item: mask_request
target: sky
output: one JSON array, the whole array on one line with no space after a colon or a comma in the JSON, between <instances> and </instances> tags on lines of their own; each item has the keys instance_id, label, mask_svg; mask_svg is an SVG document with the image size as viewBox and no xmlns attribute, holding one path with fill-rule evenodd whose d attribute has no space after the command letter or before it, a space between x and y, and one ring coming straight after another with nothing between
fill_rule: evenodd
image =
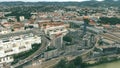
<instances>
[{"instance_id":1,"label":"sky","mask_svg":"<svg viewBox=\"0 0 120 68\"><path fill-rule=\"evenodd\" d=\"M50 2L48 1L52 2L56 1L57 2L62 2L71 1L75 1L79 2L84 1L89 1L87 0L0 0L0 2L7 1L17 1L30 2L38 2L42 1L46 1ZM99 0L97 1L101 1L103 0Z\"/></svg>"}]
</instances>

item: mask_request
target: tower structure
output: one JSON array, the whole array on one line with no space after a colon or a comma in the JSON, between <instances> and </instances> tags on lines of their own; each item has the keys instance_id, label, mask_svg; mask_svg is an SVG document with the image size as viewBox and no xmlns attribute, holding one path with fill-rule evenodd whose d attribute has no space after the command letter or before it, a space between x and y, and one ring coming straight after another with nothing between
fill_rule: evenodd
<instances>
[{"instance_id":1,"label":"tower structure","mask_svg":"<svg viewBox=\"0 0 120 68\"><path fill-rule=\"evenodd\" d=\"M85 14L83 18L84 22L83 31L83 36L82 34L83 38L84 46L85 46L89 45L87 44L88 40L88 37L86 33L87 31L87 26L89 22L89 17L87 15L87 9L85 9Z\"/></svg>"},{"instance_id":2,"label":"tower structure","mask_svg":"<svg viewBox=\"0 0 120 68\"><path fill-rule=\"evenodd\" d=\"M87 14L87 10L85 10L85 14L83 18L84 22L83 32L83 36L86 35L87 27L88 22L89 22Z\"/></svg>"}]
</instances>

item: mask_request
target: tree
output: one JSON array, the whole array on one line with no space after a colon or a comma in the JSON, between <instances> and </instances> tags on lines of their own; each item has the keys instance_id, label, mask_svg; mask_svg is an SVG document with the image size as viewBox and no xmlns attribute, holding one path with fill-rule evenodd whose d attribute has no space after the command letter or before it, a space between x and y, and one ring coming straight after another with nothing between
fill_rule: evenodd
<instances>
[{"instance_id":1,"label":"tree","mask_svg":"<svg viewBox=\"0 0 120 68\"><path fill-rule=\"evenodd\" d=\"M92 1L98 1L96 0L89 0Z\"/></svg>"},{"instance_id":2,"label":"tree","mask_svg":"<svg viewBox=\"0 0 120 68\"><path fill-rule=\"evenodd\" d=\"M116 24L120 24L120 19L115 17L107 18L109 17L100 17L99 23L106 24L115 25Z\"/></svg>"},{"instance_id":3,"label":"tree","mask_svg":"<svg viewBox=\"0 0 120 68\"><path fill-rule=\"evenodd\" d=\"M101 63L107 62L108 61L107 57L101 57L100 60Z\"/></svg>"},{"instance_id":4,"label":"tree","mask_svg":"<svg viewBox=\"0 0 120 68\"><path fill-rule=\"evenodd\" d=\"M99 45L103 45L103 42L101 38L98 42Z\"/></svg>"},{"instance_id":5,"label":"tree","mask_svg":"<svg viewBox=\"0 0 120 68\"><path fill-rule=\"evenodd\" d=\"M66 68L66 63L67 63L65 59L61 59L55 67L56 68Z\"/></svg>"},{"instance_id":6,"label":"tree","mask_svg":"<svg viewBox=\"0 0 120 68\"><path fill-rule=\"evenodd\" d=\"M64 35L63 40L67 42L72 42L72 38L69 36L65 36Z\"/></svg>"},{"instance_id":7,"label":"tree","mask_svg":"<svg viewBox=\"0 0 120 68\"><path fill-rule=\"evenodd\" d=\"M82 58L79 56L74 59L70 61L66 61L65 59L60 60L60 62L53 68L85 68L86 64L82 62Z\"/></svg>"},{"instance_id":8,"label":"tree","mask_svg":"<svg viewBox=\"0 0 120 68\"><path fill-rule=\"evenodd\" d=\"M115 1L113 0L105 0L103 1L110 2Z\"/></svg>"},{"instance_id":9,"label":"tree","mask_svg":"<svg viewBox=\"0 0 120 68\"><path fill-rule=\"evenodd\" d=\"M78 66L82 64L82 59L79 55L78 57L76 57L73 61L76 66Z\"/></svg>"},{"instance_id":10,"label":"tree","mask_svg":"<svg viewBox=\"0 0 120 68\"><path fill-rule=\"evenodd\" d=\"M67 68L76 68L76 67L73 62L69 62L66 67Z\"/></svg>"}]
</instances>

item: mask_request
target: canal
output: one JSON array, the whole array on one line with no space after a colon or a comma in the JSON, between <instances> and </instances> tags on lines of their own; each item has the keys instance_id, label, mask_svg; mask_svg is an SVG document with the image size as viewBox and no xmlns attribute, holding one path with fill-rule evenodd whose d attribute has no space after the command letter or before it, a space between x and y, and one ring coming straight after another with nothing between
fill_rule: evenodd
<instances>
[{"instance_id":1,"label":"canal","mask_svg":"<svg viewBox=\"0 0 120 68\"><path fill-rule=\"evenodd\" d=\"M115 62L106 63L94 66L88 67L89 68L120 68L120 61L113 61Z\"/></svg>"}]
</instances>

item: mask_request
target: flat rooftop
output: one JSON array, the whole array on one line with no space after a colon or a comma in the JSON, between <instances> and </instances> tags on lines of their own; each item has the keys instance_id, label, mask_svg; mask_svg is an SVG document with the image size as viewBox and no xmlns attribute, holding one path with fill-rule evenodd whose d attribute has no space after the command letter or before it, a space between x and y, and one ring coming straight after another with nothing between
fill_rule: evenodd
<instances>
[{"instance_id":1,"label":"flat rooftop","mask_svg":"<svg viewBox=\"0 0 120 68\"><path fill-rule=\"evenodd\" d=\"M0 34L0 39L5 38L13 37L23 35L27 34L25 35L33 33L31 34L35 35L41 35L41 32L38 30L34 29L32 30L27 30L15 32L4 34Z\"/></svg>"}]
</instances>

